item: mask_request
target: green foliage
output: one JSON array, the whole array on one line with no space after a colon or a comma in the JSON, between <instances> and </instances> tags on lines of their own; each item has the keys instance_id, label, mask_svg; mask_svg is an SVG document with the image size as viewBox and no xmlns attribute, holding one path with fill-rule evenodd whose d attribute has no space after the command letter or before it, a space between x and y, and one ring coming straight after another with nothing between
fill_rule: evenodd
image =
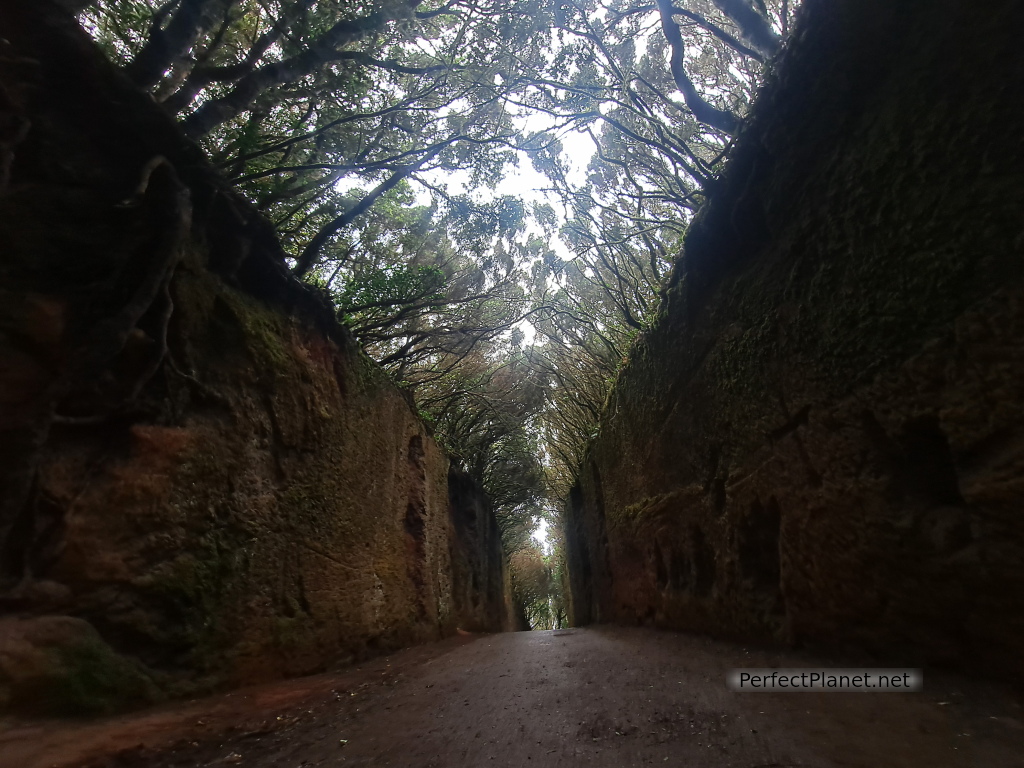
<instances>
[{"instance_id":1,"label":"green foliage","mask_svg":"<svg viewBox=\"0 0 1024 768\"><path fill-rule=\"evenodd\" d=\"M568 619L564 603L562 571L564 563L558 548L553 555L545 555L542 549L534 542L529 546L521 549L511 556L510 565L513 597L521 609L531 629L557 629L563 627Z\"/></svg>"},{"instance_id":2,"label":"green foliage","mask_svg":"<svg viewBox=\"0 0 1024 768\"><path fill-rule=\"evenodd\" d=\"M481 482L494 507L506 552L513 553L528 545L538 517L544 513L545 474L541 459L542 451L536 418L544 403L544 395L515 334L509 334L508 338L491 343L468 354L445 376L422 384L417 390L417 397L423 411L430 415L437 438L455 462Z\"/></svg>"},{"instance_id":3,"label":"green foliage","mask_svg":"<svg viewBox=\"0 0 1024 768\"><path fill-rule=\"evenodd\" d=\"M426 425L431 432L436 429L436 422L432 413L421 408L418 412L418 416L422 422Z\"/></svg>"},{"instance_id":4,"label":"green foliage","mask_svg":"<svg viewBox=\"0 0 1024 768\"><path fill-rule=\"evenodd\" d=\"M390 265L383 267L371 267L356 275L349 275L335 295L340 312L351 319L352 312L365 312L376 307L403 305L419 300L425 302L429 308L444 302L445 295L442 289L446 280L445 272L436 265L420 266Z\"/></svg>"}]
</instances>

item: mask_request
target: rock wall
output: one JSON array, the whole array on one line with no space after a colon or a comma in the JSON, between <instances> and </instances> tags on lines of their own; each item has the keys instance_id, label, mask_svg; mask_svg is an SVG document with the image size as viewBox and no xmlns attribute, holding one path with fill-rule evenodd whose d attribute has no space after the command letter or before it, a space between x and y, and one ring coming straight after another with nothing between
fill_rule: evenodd
<instances>
[{"instance_id":1,"label":"rock wall","mask_svg":"<svg viewBox=\"0 0 1024 768\"><path fill-rule=\"evenodd\" d=\"M450 541L452 569L452 589L459 627L467 631L514 631L529 630L517 618L517 607L514 603L508 561L504 554L499 527L490 500L476 481L467 473L453 469L449 472L448 481L452 526Z\"/></svg>"},{"instance_id":2,"label":"rock wall","mask_svg":"<svg viewBox=\"0 0 1024 768\"><path fill-rule=\"evenodd\" d=\"M982 13L963 2L809 1L795 38L782 55L737 142L724 178L691 228L656 323L632 352L618 379L565 516L574 621L636 622L742 638L861 649L891 661L963 665L1000 675L1024 677L1024 416L1024 112L1024 65L1015 36L1024 16L1019 2L995 2Z\"/></svg>"},{"instance_id":3,"label":"rock wall","mask_svg":"<svg viewBox=\"0 0 1024 768\"><path fill-rule=\"evenodd\" d=\"M450 466L407 400L334 322L327 304L288 277L282 252L263 221L217 177L154 103L118 78L71 19L44 3L2 8L2 126L18 128L3 135L0 200L0 482L1 607L0 630L0 703L25 711L100 711L141 701L323 669L327 665L466 629L495 632L511 625L505 568L492 510L479 489Z\"/></svg>"}]
</instances>

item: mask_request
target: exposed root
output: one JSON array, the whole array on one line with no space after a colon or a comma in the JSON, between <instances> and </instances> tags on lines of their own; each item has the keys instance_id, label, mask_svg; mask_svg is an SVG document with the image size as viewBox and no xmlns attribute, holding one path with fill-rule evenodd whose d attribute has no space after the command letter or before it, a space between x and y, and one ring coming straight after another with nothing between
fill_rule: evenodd
<instances>
[{"instance_id":1,"label":"exposed root","mask_svg":"<svg viewBox=\"0 0 1024 768\"><path fill-rule=\"evenodd\" d=\"M40 459L54 424L71 425L97 424L108 418L109 414L74 418L57 415L58 407L71 393L87 389L93 385L123 349L130 334L160 295L166 296L166 305L161 315L160 346L154 359L133 387L128 400L135 398L159 367L166 354L167 324L174 307L169 294L169 283L178 262L191 225L190 191L180 180L173 166L161 155L149 161L143 168L136 192L144 194L143 206L153 235L134 256L139 259L148 258L148 266L137 281L129 299L114 315L98 322L85 336L62 376L55 379L37 401L39 405L17 467L8 474L12 479L0 510L0 569L12 576L11 534L17 520L22 520L31 507ZM126 271L137 262L128 261Z\"/></svg>"}]
</instances>

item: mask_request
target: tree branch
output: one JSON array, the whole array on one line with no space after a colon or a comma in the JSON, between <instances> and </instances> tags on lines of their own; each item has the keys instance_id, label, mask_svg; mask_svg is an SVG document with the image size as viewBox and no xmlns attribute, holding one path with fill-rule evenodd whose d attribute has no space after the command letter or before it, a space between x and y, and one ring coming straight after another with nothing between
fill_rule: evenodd
<instances>
[{"instance_id":1,"label":"tree branch","mask_svg":"<svg viewBox=\"0 0 1024 768\"><path fill-rule=\"evenodd\" d=\"M298 258L294 271L295 276L302 277L315 265L321 249L334 235L364 213L382 196L420 168L426 162L438 154L449 142L443 142L418 160L395 171L386 179L345 212L322 227L304 249Z\"/></svg>"},{"instance_id":2,"label":"tree branch","mask_svg":"<svg viewBox=\"0 0 1024 768\"><path fill-rule=\"evenodd\" d=\"M780 44L779 36L772 30L765 17L760 14L744 0L714 0L715 6L737 24L744 38L766 55L771 55L777 51Z\"/></svg>"},{"instance_id":3,"label":"tree branch","mask_svg":"<svg viewBox=\"0 0 1024 768\"><path fill-rule=\"evenodd\" d=\"M183 0L165 29L161 28L162 17L158 14L154 18L148 39L134 59L126 65L125 72L132 81L142 88L148 88L156 84L175 61L189 52L201 34L213 23L214 14L209 12L215 0ZM234 0L222 0L230 3Z\"/></svg>"},{"instance_id":4,"label":"tree branch","mask_svg":"<svg viewBox=\"0 0 1024 768\"><path fill-rule=\"evenodd\" d=\"M740 123L739 119L729 111L718 109L701 97L686 73L683 65L685 52L685 47L678 27L672 18L673 10L670 0L657 0L663 31L670 46L672 56L670 66L674 82L684 97L685 102L697 120L730 135L736 132Z\"/></svg>"},{"instance_id":5,"label":"tree branch","mask_svg":"<svg viewBox=\"0 0 1024 768\"><path fill-rule=\"evenodd\" d=\"M405 0L384 10L375 12L359 18L341 20L296 56L258 68L240 79L228 94L205 103L184 121L183 128L192 139L202 137L219 125L236 117L247 109L260 94L274 86L292 82L311 73L338 53L339 47L353 42L404 16L422 0Z\"/></svg>"}]
</instances>

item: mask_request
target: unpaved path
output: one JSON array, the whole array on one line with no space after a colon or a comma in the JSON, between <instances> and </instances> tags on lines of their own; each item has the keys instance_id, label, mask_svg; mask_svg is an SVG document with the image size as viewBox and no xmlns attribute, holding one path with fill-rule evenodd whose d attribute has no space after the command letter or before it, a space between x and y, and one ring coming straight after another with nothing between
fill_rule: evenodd
<instances>
[{"instance_id":1,"label":"unpaved path","mask_svg":"<svg viewBox=\"0 0 1024 768\"><path fill-rule=\"evenodd\" d=\"M364 766L452 768L656 765L717 768L834 768L1024 768L1024 714L1019 697L1000 686L926 672L923 693L843 693L737 694L725 688L725 671L736 666L827 667L829 662L789 653L749 649L692 636L638 629L597 628L459 638L405 651L341 673L264 686L131 717L71 725L58 723L9 724L0 737L0 767L45 768L70 765L121 768Z\"/></svg>"}]
</instances>

